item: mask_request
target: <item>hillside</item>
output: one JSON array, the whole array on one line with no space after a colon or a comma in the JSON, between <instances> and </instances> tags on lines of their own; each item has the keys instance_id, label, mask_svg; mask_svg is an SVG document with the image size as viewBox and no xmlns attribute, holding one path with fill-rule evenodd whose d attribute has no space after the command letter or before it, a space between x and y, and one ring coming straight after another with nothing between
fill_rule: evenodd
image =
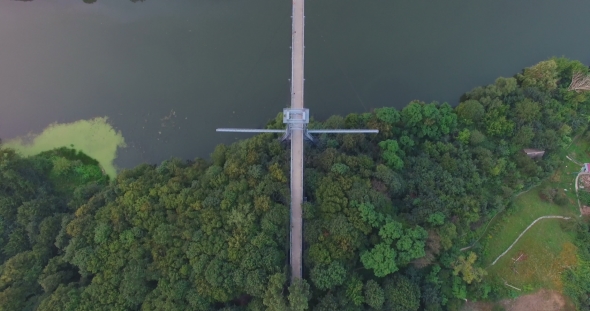
<instances>
[{"instance_id":1,"label":"hillside","mask_svg":"<svg viewBox=\"0 0 590 311\"><path fill-rule=\"evenodd\" d=\"M288 285L289 151L273 134L263 134L215 149L210 158L184 161L175 158L157 165L144 164L121 172L112 180L101 174L97 161L67 148L23 158L9 148L0 148L0 310L444 310L457 310L468 300L497 300L521 294L511 291L488 270L491 243L478 240L492 217L505 211L511 215L519 212L516 195L531 188L556 173L574 136L585 137L590 115L590 97L587 92L568 91L574 73L588 74L588 68L578 62L561 58L544 61L510 78L498 78L495 83L463 94L459 106L413 101L400 111L386 106L367 113L331 117L324 122L311 122L310 128L377 128L379 135L321 135L315 144L306 146L304 225L304 281ZM588 310L590 248L588 226L584 221L573 221L564 238L576 247L576 265L562 275L562 289L581 310ZM527 147L546 151L542 158L531 159L521 150ZM282 127L282 116L268 122L267 128Z\"/></svg>"}]
</instances>

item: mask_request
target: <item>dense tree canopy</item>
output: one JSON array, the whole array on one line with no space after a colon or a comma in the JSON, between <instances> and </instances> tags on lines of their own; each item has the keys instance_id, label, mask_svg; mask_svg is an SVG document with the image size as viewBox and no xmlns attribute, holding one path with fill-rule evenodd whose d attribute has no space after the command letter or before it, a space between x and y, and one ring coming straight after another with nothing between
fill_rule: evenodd
<instances>
[{"instance_id":1,"label":"dense tree canopy","mask_svg":"<svg viewBox=\"0 0 590 311\"><path fill-rule=\"evenodd\" d=\"M304 221L304 280L288 283L289 231L289 151L271 134L262 134L229 146L219 145L207 160L182 161L174 158L157 165L144 164L121 172L115 180L108 180L95 161L72 150L61 149L25 159L9 149L0 148L0 310L423 310L454 310L466 297L479 299L499 294L499 289L480 290L487 280L478 260L481 249L475 245L470 254L458 250L476 240L475 230L510 204L514 194L548 176L556 168L556 154L588 126L590 100L587 93L566 90L573 72L588 73L582 64L564 59L553 59L528 68L514 77L497 79L494 84L468 91L454 110L448 104L413 102L400 111L386 107L367 113L330 118L326 123L312 122L309 127L379 128L379 135L322 135L306 149ZM546 149L543 159L532 160L522 153L522 148ZM281 115L267 125L268 129L282 127ZM581 298L588 289L575 287L570 291ZM584 270L569 277L585 280Z\"/></svg>"}]
</instances>

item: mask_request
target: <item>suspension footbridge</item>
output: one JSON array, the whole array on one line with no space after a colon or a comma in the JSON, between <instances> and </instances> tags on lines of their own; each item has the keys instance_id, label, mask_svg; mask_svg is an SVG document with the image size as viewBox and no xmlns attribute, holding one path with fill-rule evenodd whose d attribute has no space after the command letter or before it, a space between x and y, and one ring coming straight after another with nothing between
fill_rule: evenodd
<instances>
[{"instance_id":1,"label":"suspension footbridge","mask_svg":"<svg viewBox=\"0 0 590 311\"><path fill-rule=\"evenodd\" d=\"M303 223L302 214L303 193L304 145L304 139L314 140L311 134L318 133L378 133L378 130L364 129L350 129L308 130L307 125L309 121L309 109L304 108L304 27L305 22L304 9L304 0L293 0L292 13L292 44L291 48L292 54L291 60L292 64L291 79L291 107L283 109L283 122L286 126L285 130L258 129L217 128L217 132L265 133L283 133L283 140L290 139L291 149L290 188L291 192L290 211L290 251L291 281L297 278L302 278L303 273L302 268Z\"/></svg>"}]
</instances>

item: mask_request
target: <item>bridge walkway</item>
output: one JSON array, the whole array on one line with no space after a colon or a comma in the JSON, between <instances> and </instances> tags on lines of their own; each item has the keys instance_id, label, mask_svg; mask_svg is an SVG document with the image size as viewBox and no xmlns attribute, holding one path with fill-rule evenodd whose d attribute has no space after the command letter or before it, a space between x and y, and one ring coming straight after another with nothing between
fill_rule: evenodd
<instances>
[{"instance_id":1,"label":"bridge walkway","mask_svg":"<svg viewBox=\"0 0 590 311\"><path fill-rule=\"evenodd\" d=\"M290 228L291 232L290 245L290 253L291 275L292 281L297 278L302 278L302 223L303 179L303 157L304 125L301 123L297 124L289 124L291 137L291 185ZM304 93L304 0L293 0L292 25L292 65L291 88L291 109L304 109L303 97Z\"/></svg>"}]
</instances>

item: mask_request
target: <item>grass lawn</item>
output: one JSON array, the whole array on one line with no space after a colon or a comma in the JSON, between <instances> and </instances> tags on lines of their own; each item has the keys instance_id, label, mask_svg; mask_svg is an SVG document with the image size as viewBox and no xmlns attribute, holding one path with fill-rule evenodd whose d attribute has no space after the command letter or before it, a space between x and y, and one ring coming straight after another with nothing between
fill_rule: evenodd
<instances>
[{"instance_id":1,"label":"grass lawn","mask_svg":"<svg viewBox=\"0 0 590 311\"><path fill-rule=\"evenodd\" d=\"M489 265L513 243L523 230L527 228L534 220L542 216L555 215L578 217L579 213L574 188L575 173L579 171L580 167L566 160L557 172L541 184L516 198L512 212L501 215L494 222L481 240L485 246L483 262L489 277L495 283L503 284L504 280L514 286L523 289L519 294L542 288L561 290L561 279L560 272L568 266L575 265L575 246L571 243L574 237L562 229L561 224L566 220L554 219L545 219L541 220L528 230L514 247L493 266ZM539 193L546 186L562 189L566 189L570 203L565 206L561 206L541 200ZM520 261L515 261L511 258L517 259L521 255Z\"/></svg>"},{"instance_id":2,"label":"grass lawn","mask_svg":"<svg viewBox=\"0 0 590 311\"><path fill-rule=\"evenodd\" d=\"M540 221L528 230L513 248L494 265L487 268L488 275L498 283L506 282L527 292L543 288L548 289L562 290L561 272L576 264L576 248L572 243L573 237L561 229L560 223L565 220L549 219Z\"/></svg>"},{"instance_id":3,"label":"grass lawn","mask_svg":"<svg viewBox=\"0 0 590 311\"><path fill-rule=\"evenodd\" d=\"M576 139L570 146L566 151L566 154L573 159L579 162L584 163L590 163L590 153L588 152L590 145L589 140L585 136L587 135L582 135Z\"/></svg>"}]
</instances>

